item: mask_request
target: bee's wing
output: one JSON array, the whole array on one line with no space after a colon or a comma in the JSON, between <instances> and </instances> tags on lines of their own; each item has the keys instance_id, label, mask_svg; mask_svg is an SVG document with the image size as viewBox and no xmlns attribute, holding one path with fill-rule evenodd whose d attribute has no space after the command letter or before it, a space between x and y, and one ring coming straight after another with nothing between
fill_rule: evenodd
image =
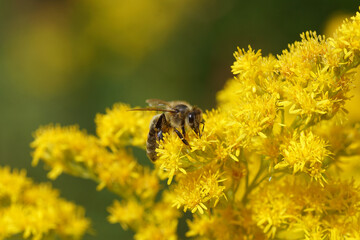
<instances>
[{"instance_id":1,"label":"bee's wing","mask_svg":"<svg viewBox=\"0 0 360 240\"><path fill-rule=\"evenodd\" d=\"M138 108L130 110L131 111L156 111L167 112L176 113L177 111L173 109L172 108L170 103L162 100L156 99L149 99L145 101L149 104L150 107L146 108Z\"/></svg>"},{"instance_id":2,"label":"bee's wing","mask_svg":"<svg viewBox=\"0 0 360 240\"><path fill-rule=\"evenodd\" d=\"M162 100L156 99L148 99L147 101L146 99L146 104L147 102L150 107L162 108L164 109L168 108L172 108L171 107L170 103Z\"/></svg>"},{"instance_id":3,"label":"bee's wing","mask_svg":"<svg viewBox=\"0 0 360 240\"><path fill-rule=\"evenodd\" d=\"M131 109L127 111L156 111L167 112L176 113L176 111L174 110L169 109L157 108L133 108L135 109Z\"/></svg>"}]
</instances>

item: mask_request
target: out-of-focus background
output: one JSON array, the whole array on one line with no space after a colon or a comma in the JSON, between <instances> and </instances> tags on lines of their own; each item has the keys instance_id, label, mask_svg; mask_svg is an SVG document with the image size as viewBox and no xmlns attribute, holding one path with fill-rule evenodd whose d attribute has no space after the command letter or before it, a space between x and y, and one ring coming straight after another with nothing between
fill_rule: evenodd
<instances>
[{"instance_id":1,"label":"out-of-focus background","mask_svg":"<svg viewBox=\"0 0 360 240\"><path fill-rule=\"evenodd\" d=\"M63 125L77 124L91 134L95 134L94 116L98 113L103 113L116 102L124 102L136 106L145 106L145 100L151 98L167 100L186 100L204 109L215 108L215 94L232 75L230 67L236 47L245 48L250 44L254 49L261 49L264 55L280 53L288 44L298 40L300 32L314 30L321 34L330 34L335 19L354 15L358 8L359 2L352 0L339 1L333 0L275 1L203 0L125 0L121 1L101 0L0 0L0 165L8 165L14 168L26 168L30 177L37 181L49 181L41 165L35 168L31 167L30 144L33 132L41 125L56 123ZM124 232L119 225L110 225L106 219L106 208L116 196L104 190L97 192L93 182L62 175L52 184L60 190L62 197L84 206L93 223L95 235L87 235L84 239L131 239L131 232ZM146 159L145 153L139 153L137 157Z\"/></svg>"}]
</instances>

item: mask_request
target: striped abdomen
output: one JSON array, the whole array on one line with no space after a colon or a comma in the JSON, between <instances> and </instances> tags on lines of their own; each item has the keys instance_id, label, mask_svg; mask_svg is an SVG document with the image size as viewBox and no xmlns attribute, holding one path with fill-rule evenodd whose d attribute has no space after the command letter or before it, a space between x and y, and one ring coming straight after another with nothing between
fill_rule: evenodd
<instances>
[{"instance_id":1,"label":"striped abdomen","mask_svg":"<svg viewBox=\"0 0 360 240\"><path fill-rule=\"evenodd\" d=\"M147 138L146 149L147 155L152 162L156 161L157 157L156 148L158 147L157 140L157 136L160 129L155 126L159 125L158 122L161 115L160 113L152 118L149 129L148 137Z\"/></svg>"}]
</instances>

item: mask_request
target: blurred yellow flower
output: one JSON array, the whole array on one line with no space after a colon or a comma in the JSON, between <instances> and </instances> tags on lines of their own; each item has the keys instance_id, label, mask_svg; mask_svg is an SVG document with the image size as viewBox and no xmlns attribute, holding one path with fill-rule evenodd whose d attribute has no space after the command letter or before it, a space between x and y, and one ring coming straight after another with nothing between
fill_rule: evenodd
<instances>
[{"instance_id":1,"label":"blurred yellow flower","mask_svg":"<svg viewBox=\"0 0 360 240\"><path fill-rule=\"evenodd\" d=\"M88 11L94 14L88 15L88 21L85 27L85 36L89 36L93 39L95 43L101 43L105 46L131 59L138 59L160 46L170 35L176 28L186 14L201 7L202 0L192 1L187 0L178 2L178 1L163 2L158 0L152 1L141 0L131 1L119 1L115 2L107 0L103 1L80 1L80 7L85 7L89 9Z\"/></svg>"},{"instance_id":2,"label":"blurred yellow flower","mask_svg":"<svg viewBox=\"0 0 360 240\"><path fill-rule=\"evenodd\" d=\"M108 219L110 223L120 223L123 229L128 229L128 225L132 225L137 221L141 221L143 217L144 211L144 209L138 202L129 200L129 202L123 202L121 203L117 201L114 202L112 206L108 209L111 215L110 215Z\"/></svg>"},{"instance_id":3,"label":"blurred yellow flower","mask_svg":"<svg viewBox=\"0 0 360 240\"><path fill-rule=\"evenodd\" d=\"M16 169L12 171L7 167L0 167L0 239L6 239L21 234L24 239L44 239L55 235L62 239L80 239L84 234L90 230L90 221L84 217L84 210L80 207L59 197L59 193L48 184L36 184L26 176L25 170L18 171Z\"/></svg>"}]
</instances>

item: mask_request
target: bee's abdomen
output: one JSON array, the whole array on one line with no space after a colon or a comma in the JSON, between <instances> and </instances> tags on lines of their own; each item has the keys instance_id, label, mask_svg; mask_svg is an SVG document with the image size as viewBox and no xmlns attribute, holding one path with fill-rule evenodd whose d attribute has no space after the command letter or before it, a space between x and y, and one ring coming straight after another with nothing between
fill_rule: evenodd
<instances>
[{"instance_id":1,"label":"bee's abdomen","mask_svg":"<svg viewBox=\"0 0 360 240\"><path fill-rule=\"evenodd\" d=\"M150 124L149 131L146 144L146 149L147 155L151 161L155 162L158 157L157 158L156 148L158 147L157 140L157 135L158 131L156 130L156 126L157 122L159 119L160 115L155 115L157 116L154 116Z\"/></svg>"},{"instance_id":2,"label":"bee's abdomen","mask_svg":"<svg viewBox=\"0 0 360 240\"><path fill-rule=\"evenodd\" d=\"M156 139L157 134L155 130L154 129L150 129L147 140L146 147L147 156L149 157L152 162L156 161L157 157L156 149L158 146L157 141L157 137Z\"/></svg>"}]
</instances>

